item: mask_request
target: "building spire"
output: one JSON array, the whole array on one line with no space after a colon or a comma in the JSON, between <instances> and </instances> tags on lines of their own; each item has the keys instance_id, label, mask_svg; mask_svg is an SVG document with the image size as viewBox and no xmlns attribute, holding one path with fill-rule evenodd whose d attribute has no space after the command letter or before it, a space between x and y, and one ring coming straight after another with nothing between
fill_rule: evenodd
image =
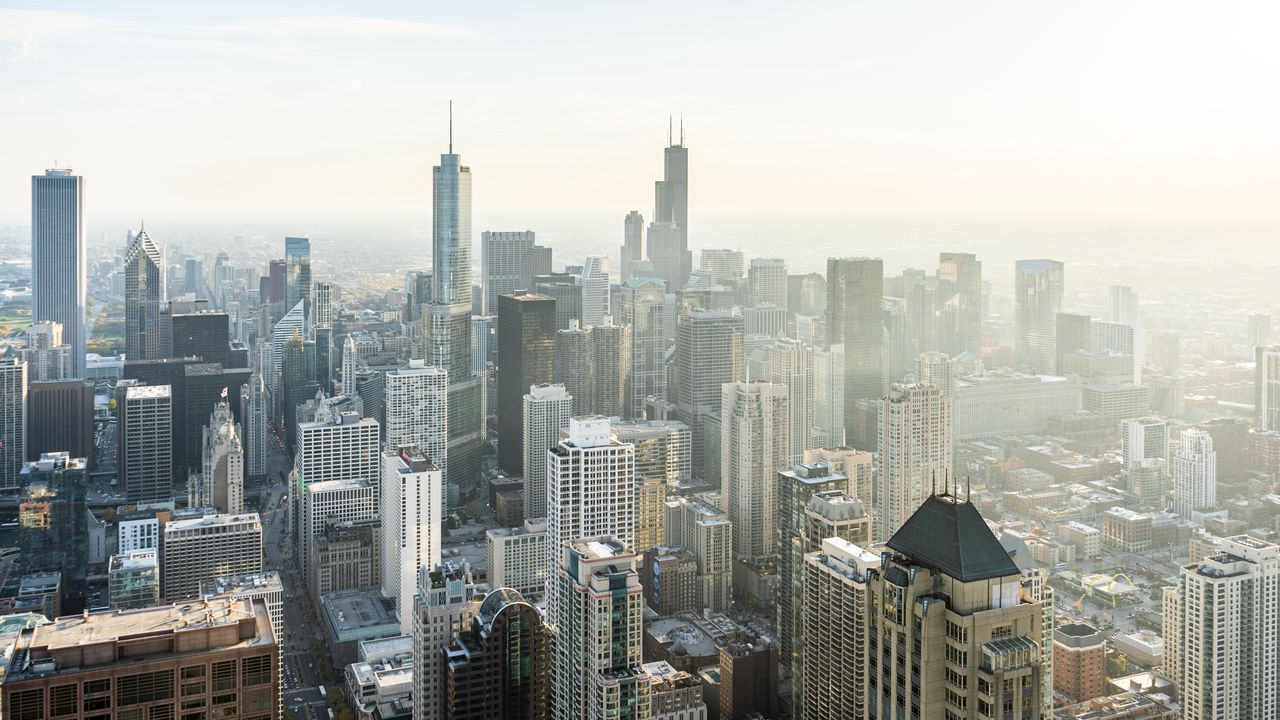
<instances>
[{"instance_id":1,"label":"building spire","mask_svg":"<svg viewBox=\"0 0 1280 720\"><path fill-rule=\"evenodd\" d=\"M672 133L672 117L673 116L669 115L668 140L669 147L672 143L673 136Z\"/></svg>"},{"instance_id":2,"label":"building spire","mask_svg":"<svg viewBox=\"0 0 1280 720\"><path fill-rule=\"evenodd\" d=\"M683 147L684 145L684 139L685 137L683 127L683 114L681 111L680 116L680 126L679 124L680 132L680 146Z\"/></svg>"},{"instance_id":3,"label":"building spire","mask_svg":"<svg viewBox=\"0 0 1280 720\"><path fill-rule=\"evenodd\" d=\"M452 155L453 153L453 149L452 132L453 128L452 115L452 99L449 102L449 154Z\"/></svg>"}]
</instances>

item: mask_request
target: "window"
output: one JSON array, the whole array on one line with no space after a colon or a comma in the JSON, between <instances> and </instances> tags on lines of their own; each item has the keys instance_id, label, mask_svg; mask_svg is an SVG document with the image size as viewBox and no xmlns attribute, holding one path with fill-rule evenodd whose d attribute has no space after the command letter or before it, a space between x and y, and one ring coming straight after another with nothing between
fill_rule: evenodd
<instances>
[{"instance_id":1,"label":"window","mask_svg":"<svg viewBox=\"0 0 1280 720\"><path fill-rule=\"evenodd\" d=\"M76 683L56 686L50 688L50 707L52 716L72 715L78 712L79 687Z\"/></svg>"},{"instance_id":2,"label":"window","mask_svg":"<svg viewBox=\"0 0 1280 720\"><path fill-rule=\"evenodd\" d=\"M237 687L237 664L235 660L215 662L212 669L212 689L215 691L233 689Z\"/></svg>"},{"instance_id":3,"label":"window","mask_svg":"<svg viewBox=\"0 0 1280 720\"><path fill-rule=\"evenodd\" d=\"M174 671L172 669L119 677L116 684L116 693L117 705L122 707L172 698L174 691Z\"/></svg>"},{"instance_id":4,"label":"window","mask_svg":"<svg viewBox=\"0 0 1280 720\"><path fill-rule=\"evenodd\" d=\"M6 709L8 715L15 720L44 720L44 692L42 688L28 690L16 691L11 694L9 701L9 705Z\"/></svg>"},{"instance_id":5,"label":"window","mask_svg":"<svg viewBox=\"0 0 1280 720\"><path fill-rule=\"evenodd\" d=\"M266 654L258 656L241 659L242 687L249 687L271 683L272 672L272 657Z\"/></svg>"}]
</instances>

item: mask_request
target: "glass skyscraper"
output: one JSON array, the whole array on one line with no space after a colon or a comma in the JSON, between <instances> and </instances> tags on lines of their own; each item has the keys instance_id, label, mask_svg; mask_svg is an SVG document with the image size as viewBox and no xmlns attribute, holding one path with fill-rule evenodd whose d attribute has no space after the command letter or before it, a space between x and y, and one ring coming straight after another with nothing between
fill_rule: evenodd
<instances>
[{"instance_id":1,"label":"glass skyscraper","mask_svg":"<svg viewBox=\"0 0 1280 720\"><path fill-rule=\"evenodd\" d=\"M32 176L32 322L50 321L62 323L65 342L71 346L71 374L75 377L84 378L86 334L84 324L86 305L86 242L83 212L83 177L72 174L71 169L48 169L43 176Z\"/></svg>"}]
</instances>

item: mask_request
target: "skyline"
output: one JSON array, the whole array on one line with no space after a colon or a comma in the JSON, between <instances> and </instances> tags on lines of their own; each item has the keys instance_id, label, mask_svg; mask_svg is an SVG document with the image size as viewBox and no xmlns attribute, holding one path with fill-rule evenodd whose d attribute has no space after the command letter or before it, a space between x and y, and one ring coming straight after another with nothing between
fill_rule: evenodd
<instances>
[{"instance_id":1,"label":"skyline","mask_svg":"<svg viewBox=\"0 0 1280 720\"><path fill-rule=\"evenodd\" d=\"M2 135L25 138L8 152L11 170L0 179L0 218L19 219L30 209L21 183L58 161L88 178L88 216L319 214L429 216L430 170L448 143L448 99L454 99L455 150L480 172L475 214L652 212L652 181L662 168L652 149L666 138L667 116L683 117L691 157L690 203L707 215L767 209L774 214L1067 218L1097 220L1276 222L1270 198L1280 180L1280 145L1269 131L1269 108L1280 106L1280 92L1264 80L1279 63L1264 52L1267 6L1205 10L1188 3L1034 9L985 3L958 9L928 2L893 8L822 6L800 20L770 8L709 6L626 15L610 8L458 9L446 19L397 3L372 3L363 17L337 15L337 3L177 8L141 2L95 14L86 3L14 3L0 8ZM795 170L777 183L779 157Z\"/></svg>"}]
</instances>

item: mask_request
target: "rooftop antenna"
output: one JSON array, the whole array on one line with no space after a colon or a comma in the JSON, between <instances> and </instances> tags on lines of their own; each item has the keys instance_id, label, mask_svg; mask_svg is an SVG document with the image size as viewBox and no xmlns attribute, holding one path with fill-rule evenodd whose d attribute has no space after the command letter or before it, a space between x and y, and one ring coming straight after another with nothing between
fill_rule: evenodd
<instances>
[{"instance_id":1,"label":"rooftop antenna","mask_svg":"<svg viewBox=\"0 0 1280 720\"><path fill-rule=\"evenodd\" d=\"M453 128L452 117L452 99L449 102L449 154L452 155L453 153L452 130Z\"/></svg>"},{"instance_id":2,"label":"rooftop antenna","mask_svg":"<svg viewBox=\"0 0 1280 720\"><path fill-rule=\"evenodd\" d=\"M937 495L936 488L936 470L931 470L931 495Z\"/></svg>"},{"instance_id":3,"label":"rooftop antenna","mask_svg":"<svg viewBox=\"0 0 1280 720\"><path fill-rule=\"evenodd\" d=\"M672 117L670 114L669 117L668 140L669 147L672 143L672 137L673 139L672 130Z\"/></svg>"},{"instance_id":4,"label":"rooftop antenna","mask_svg":"<svg viewBox=\"0 0 1280 720\"><path fill-rule=\"evenodd\" d=\"M682 148L684 145L684 141L683 118L683 114L681 111L680 116L680 136L681 140L680 145Z\"/></svg>"},{"instance_id":5,"label":"rooftop antenna","mask_svg":"<svg viewBox=\"0 0 1280 720\"><path fill-rule=\"evenodd\" d=\"M966 503L971 503L971 476L966 476Z\"/></svg>"}]
</instances>

